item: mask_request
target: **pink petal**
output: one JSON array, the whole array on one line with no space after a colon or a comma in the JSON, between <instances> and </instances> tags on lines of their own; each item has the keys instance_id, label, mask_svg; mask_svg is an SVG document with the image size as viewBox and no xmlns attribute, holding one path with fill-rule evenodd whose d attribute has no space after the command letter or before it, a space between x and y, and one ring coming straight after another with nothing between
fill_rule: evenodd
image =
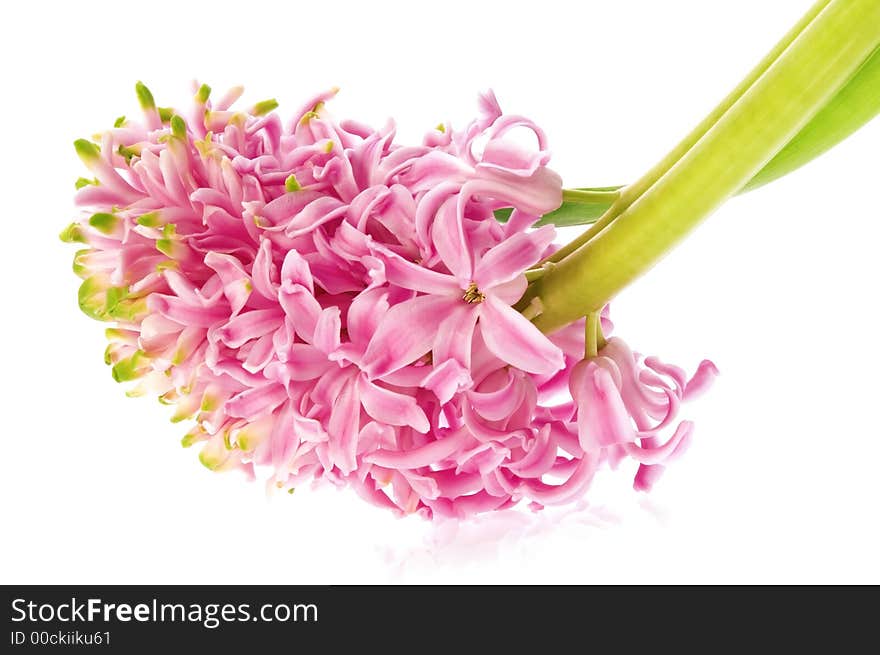
<instances>
[{"instance_id":1,"label":"pink petal","mask_svg":"<svg viewBox=\"0 0 880 655\"><path fill-rule=\"evenodd\" d=\"M277 297L278 290L278 286L273 280L276 274L276 269L272 255L272 245L270 240L266 238L261 238L260 244L253 264L252 273L252 278L254 289L263 296L268 299L272 300Z\"/></svg>"},{"instance_id":2,"label":"pink petal","mask_svg":"<svg viewBox=\"0 0 880 655\"><path fill-rule=\"evenodd\" d=\"M524 456L507 466L508 470L519 476L529 478L537 478L548 472L556 461L557 453L557 441L549 424L542 427L537 433Z\"/></svg>"},{"instance_id":3,"label":"pink petal","mask_svg":"<svg viewBox=\"0 0 880 655\"><path fill-rule=\"evenodd\" d=\"M258 211L257 215L269 221L273 226L287 226L308 204L321 197L319 192L304 189L294 193L285 193L269 202ZM335 206L340 206L339 201L335 201Z\"/></svg>"},{"instance_id":4,"label":"pink petal","mask_svg":"<svg viewBox=\"0 0 880 655\"><path fill-rule=\"evenodd\" d=\"M425 433L430 429L430 424L424 412L413 397L395 392L377 385L369 381L364 377L358 377L358 390L361 402L366 412L374 419L391 425L399 426L408 425L420 433Z\"/></svg>"},{"instance_id":5,"label":"pink petal","mask_svg":"<svg viewBox=\"0 0 880 655\"><path fill-rule=\"evenodd\" d=\"M334 364L328 360L326 354L314 346L296 343L292 345L287 356L287 363L290 380L297 381L313 380L324 374Z\"/></svg>"},{"instance_id":6,"label":"pink petal","mask_svg":"<svg viewBox=\"0 0 880 655\"><path fill-rule=\"evenodd\" d=\"M322 311L316 324L314 332L314 345L320 350L326 353L332 353L340 346L341 316L340 311L338 307L333 306L327 308Z\"/></svg>"},{"instance_id":7,"label":"pink petal","mask_svg":"<svg viewBox=\"0 0 880 655\"><path fill-rule=\"evenodd\" d=\"M479 288L484 291L515 279L531 266L540 260L547 247L555 237L555 228L551 224L530 232L514 234L485 253L475 267L473 278Z\"/></svg>"},{"instance_id":8,"label":"pink petal","mask_svg":"<svg viewBox=\"0 0 880 655\"><path fill-rule=\"evenodd\" d=\"M292 323L297 334L300 338L309 343L313 342L316 325L323 311L319 303L309 291L304 287L297 285L289 290L281 289L278 295L279 302L288 320Z\"/></svg>"},{"instance_id":9,"label":"pink petal","mask_svg":"<svg viewBox=\"0 0 880 655\"><path fill-rule=\"evenodd\" d=\"M510 416L523 400L524 391L519 378L506 371L508 378L507 382L500 388L492 392L469 391L467 395L473 409L485 419L491 421L499 421Z\"/></svg>"},{"instance_id":10,"label":"pink petal","mask_svg":"<svg viewBox=\"0 0 880 655\"><path fill-rule=\"evenodd\" d=\"M270 333L256 339L249 351L245 360L241 366L250 373L257 373L263 370L268 363L273 359L275 354L273 340L273 334Z\"/></svg>"},{"instance_id":11,"label":"pink petal","mask_svg":"<svg viewBox=\"0 0 880 655\"><path fill-rule=\"evenodd\" d=\"M490 293L481 305L480 329L488 349L501 360L525 371L538 374L551 374L565 366L562 351L556 346L527 319Z\"/></svg>"},{"instance_id":12,"label":"pink petal","mask_svg":"<svg viewBox=\"0 0 880 655\"><path fill-rule=\"evenodd\" d=\"M193 306L185 303L175 296L153 293L148 298L148 305L150 309L173 321L186 326L210 327L228 318L228 310L224 311L221 307L207 308Z\"/></svg>"},{"instance_id":13,"label":"pink petal","mask_svg":"<svg viewBox=\"0 0 880 655\"><path fill-rule=\"evenodd\" d=\"M454 359L466 369L470 369L473 333L480 313L477 305L459 300L451 304L445 315L438 315L439 326L433 346L433 361L439 363Z\"/></svg>"},{"instance_id":14,"label":"pink petal","mask_svg":"<svg viewBox=\"0 0 880 655\"><path fill-rule=\"evenodd\" d=\"M368 479L363 482L359 482L350 476L349 480L355 491L360 497L371 504L384 509L391 509L394 513L402 516L403 512L398 508L385 492L381 490L373 479Z\"/></svg>"},{"instance_id":15,"label":"pink petal","mask_svg":"<svg viewBox=\"0 0 880 655\"><path fill-rule=\"evenodd\" d=\"M244 306L250 294L250 277L246 272L238 259L233 256L212 251L206 254L204 260L205 264L213 269L218 274L223 286L223 293L229 302L233 315L239 313Z\"/></svg>"},{"instance_id":16,"label":"pink petal","mask_svg":"<svg viewBox=\"0 0 880 655\"><path fill-rule=\"evenodd\" d=\"M544 505L551 505L562 504L573 500L584 493L591 482L596 469L596 460L589 455L585 455L579 462L577 466L566 481L559 485L551 485L535 479L529 479L524 482L524 486L528 489L527 494L531 499Z\"/></svg>"},{"instance_id":17,"label":"pink petal","mask_svg":"<svg viewBox=\"0 0 880 655\"><path fill-rule=\"evenodd\" d=\"M520 274L509 281L492 287L490 293L506 305L511 306L517 303L523 295L528 286L528 282L524 274Z\"/></svg>"},{"instance_id":18,"label":"pink petal","mask_svg":"<svg viewBox=\"0 0 880 655\"><path fill-rule=\"evenodd\" d=\"M455 278L449 275L436 272L408 261L384 247L373 246L376 255L384 265L386 281L394 285L428 294L447 295L454 295L462 292L461 288Z\"/></svg>"},{"instance_id":19,"label":"pink petal","mask_svg":"<svg viewBox=\"0 0 880 655\"><path fill-rule=\"evenodd\" d=\"M453 508L456 515L461 518L466 518L475 514L496 510L501 508L501 506L508 502L509 498L492 496L485 491L476 492L478 493L460 497L453 501Z\"/></svg>"},{"instance_id":20,"label":"pink petal","mask_svg":"<svg viewBox=\"0 0 880 655\"><path fill-rule=\"evenodd\" d=\"M614 444L635 442L636 433L619 391L610 373L594 362L585 360L579 363L572 372L571 381L571 393L578 406L578 432L580 445L586 452L597 451Z\"/></svg>"},{"instance_id":21,"label":"pink petal","mask_svg":"<svg viewBox=\"0 0 880 655\"><path fill-rule=\"evenodd\" d=\"M683 396L683 400L690 400L702 394L711 386L715 378L720 374L714 363L708 360L703 360L699 365L697 370L692 377L686 384Z\"/></svg>"},{"instance_id":22,"label":"pink petal","mask_svg":"<svg viewBox=\"0 0 880 655\"><path fill-rule=\"evenodd\" d=\"M346 324L349 337L352 343L366 347L385 315L389 309L388 296L388 290L378 287L362 291L352 302L348 310Z\"/></svg>"},{"instance_id":23,"label":"pink petal","mask_svg":"<svg viewBox=\"0 0 880 655\"><path fill-rule=\"evenodd\" d=\"M682 421L668 441L659 446L640 446L633 443L623 443L625 453L641 464L650 465L663 463L676 453L692 436L694 425L689 421Z\"/></svg>"},{"instance_id":24,"label":"pink petal","mask_svg":"<svg viewBox=\"0 0 880 655\"><path fill-rule=\"evenodd\" d=\"M487 482L492 478L488 477L510 454L510 449L491 442L474 444L471 448L460 450L454 458L457 464L456 472L478 471L483 476L488 476L483 482ZM508 492L501 490L502 494Z\"/></svg>"},{"instance_id":25,"label":"pink petal","mask_svg":"<svg viewBox=\"0 0 880 655\"><path fill-rule=\"evenodd\" d=\"M470 436L466 430L461 429L453 433L445 435L422 446L408 450L402 451L378 450L366 456L364 460L387 468L413 469L431 465L449 458L457 451L464 446Z\"/></svg>"},{"instance_id":26,"label":"pink petal","mask_svg":"<svg viewBox=\"0 0 880 655\"><path fill-rule=\"evenodd\" d=\"M633 488L637 491L641 491L645 492L650 491L662 475L666 467L662 465L640 465L634 479Z\"/></svg>"},{"instance_id":27,"label":"pink petal","mask_svg":"<svg viewBox=\"0 0 880 655\"><path fill-rule=\"evenodd\" d=\"M291 250L286 253L281 270L281 281L282 289L289 291L296 285L300 285L304 287L312 294L314 294L314 283L308 262L303 257L297 250Z\"/></svg>"},{"instance_id":28,"label":"pink petal","mask_svg":"<svg viewBox=\"0 0 880 655\"><path fill-rule=\"evenodd\" d=\"M479 171L487 169L513 173L526 177L535 173L539 167L545 165L548 159L546 153L540 152L528 151L509 140L494 138L489 141L484 148L480 163L476 166Z\"/></svg>"},{"instance_id":29,"label":"pink petal","mask_svg":"<svg viewBox=\"0 0 880 655\"><path fill-rule=\"evenodd\" d=\"M288 398L287 393L283 386L276 384L269 384L264 386L245 390L229 400L225 405L225 410L230 416L244 418L249 420L273 410Z\"/></svg>"},{"instance_id":30,"label":"pink petal","mask_svg":"<svg viewBox=\"0 0 880 655\"><path fill-rule=\"evenodd\" d=\"M357 387L353 380L345 385L333 404L332 411L328 426L328 430L331 436L329 447L332 461L345 474L351 473L356 467L357 438L360 427L360 404Z\"/></svg>"},{"instance_id":31,"label":"pink petal","mask_svg":"<svg viewBox=\"0 0 880 655\"><path fill-rule=\"evenodd\" d=\"M527 213L541 216L558 208L562 202L562 189L561 178L554 172L545 168L540 168L527 178L513 173L489 168L481 171L482 177L468 182L462 187L461 195L462 201L474 197L491 197L502 206L510 206Z\"/></svg>"},{"instance_id":32,"label":"pink petal","mask_svg":"<svg viewBox=\"0 0 880 655\"><path fill-rule=\"evenodd\" d=\"M294 427L293 417L295 413L291 401L287 401L276 416L270 437L271 447L270 451L272 463L277 470L287 463L299 444L299 439Z\"/></svg>"},{"instance_id":33,"label":"pink petal","mask_svg":"<svg viewBox=\"0 0 880 655\"><path fill-rule=\"evenodd\" d=\"M514 439L522 439L525 435L525 430L520 429L516 430L503 430L494 428L486 425L482 419L474 412L469 403L463 403L461 407L462 419L465 425L469 428L476 439L483 442L503 442Z\"/></svg>"},{"instance_id":34,"label":"pink petal","mask_svg":"<svg viewBox=\"0 0 880 655\"><path fill-rule=\"evenodd\" d=\"M371 379L379 378L412 363L431 350L437 333L436 317L444 315L457 300L433 296L421 296L395 305L388 311L370 342L365 353L362 367Z\"/></svg>"},{"instance_id":35,"label":"pink petal","mask_svg":"<svg viewBox=\"0 0 880 655\"><path fill-rule=\"evenodd\" d=\"M438 254L451 273L459 283L460 288L466 288L473 279L473 264L470 245L464 231L462 211L459 206L459 197L453 196L445 201L436 214L432 229L432 240Z\"/></svg>"},{"instance_id":36,"label":"pink petal","mask_svg":"<svg viewBox=\"0 0 880 655\"><path fill-rule=\"evenodd\" d=\"M445 405L458 393L468 388L472 383L469 371L454 359L448 359L442 363L434 365L431 372L421 381L421 386L433 392L437 397L441 405Z\"/></svg>"},{"instance_id":37,"label":"pink petal","mask_svg":"<svg viewBox=\"0 0 880 655\"><path fill-rule=\"evenodd\" d=\"M285 232L287 236L294 237L309 233L326 223L343 217L348 209L346 205L336 199L329 196L323 196L310 203L291 220L287 225Z\"/></svg>"},{"instance_id":38,"label":"pink petal","mask_svg":"<svg viewBox=\"0 0 880 655\"><path fill-rule=\"evenodd\" d=\"M277 309L268 309L264 310L256 310L237 315L216 331L216 338L231 348L239 348L247 342L272 332L280 326L283 316Z\"/></svg>"}]
</instances>

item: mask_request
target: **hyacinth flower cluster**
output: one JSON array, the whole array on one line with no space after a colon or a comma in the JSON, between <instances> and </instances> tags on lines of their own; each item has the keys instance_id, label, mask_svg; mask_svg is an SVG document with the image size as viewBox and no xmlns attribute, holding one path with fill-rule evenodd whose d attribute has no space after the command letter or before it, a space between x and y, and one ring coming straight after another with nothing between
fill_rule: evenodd
<instances>
[{"instance_id":1,"label":"hyacinth flower cluster","mask_svg":"<svg viewBox=\"0 0 880 655\"><path fill-rule=\"evenodd\" d=\"M561 178L550 169L545 134L527 118L503 115L492 93L480 97L479 117L460 132L441 124L414 147L396 144L393 122L377 130L353 121L335 122L324 109L333 92L314 97L285 124L271 100L242 111L232 109L242 89L235 89L213 102L208 86L197 86L192 107L179 113L157 107L147 87L137 84L144 121L120 120L96 141L77 140L76 151L95 177L79 180L76 201L83 214L61 236L86 246L75 255L80 307L91 317L110 322L106 360L116 381L131 383L130 395L153 394L175 408L173 421L193 420L183 444L201 444L200 461L213 470L270 471L270 485L290 489L319 479L351 487L368 501L400 513L458 518L524 503L537 508L581 499L598 467L631 458L639 463L635 486L646 489L691 437L692 424L675 420L680 403L704 387L715 371L706 361L690 381L679 368L634 355L623 341L612 337L596 356L585 360L585 318L547 336L514 307L527 289L526 271L554 251L554 226L531 227L562 203ZM512 129L534 132L536 147L527 150L509 138ZM606 309L598 326L603 339L612 332ZM506 222L496 221L495 210L512 209Z\"/></svg>"},{"instance_id":2,"label":"hyacinth flower cluster","mask_svg":"<svg viewBox=\"0 0 880 655\"><path fill-rule=\"evenodd\" d=\"M607 303L649 269L727 199L785 175L836 144L880 112L880 4L875 0L819 0L722 102L656 165L626 187L566 189L550 167L546 135L529 119L502 113L492 93L481 96L478 117L461 131L441 124L416 145L396 144L393 122L378 130L354 121L334 121L325 110L333 92L318 95L283 121L273 100L234 110L241 88L214 99L207 85L194 85L194 101L183 111L158 107L146 86L136 86L144 117L141 123L120 118L112 129L74 145L93 176L77 181L79 217L61 236L84 247L75 256L80 308L91 317L108 322L106 362L132 395L153 394L174 408L173 421L192 421L182 443L199 446L201 463L213 470L242 470L284 490L321 481L351 488L368 501L402 515L461 518L520 505L538 509L582 499L597 470L635 461L634 488L647 491L693 438L693 423L678 418L681 405L706 389L718 371L706 359L692 372L634 352L612 332ZM555 244L554 225L591 225L570 243ZM532 148L510 134L532 132Z\"/></svg>"}]
</instances>

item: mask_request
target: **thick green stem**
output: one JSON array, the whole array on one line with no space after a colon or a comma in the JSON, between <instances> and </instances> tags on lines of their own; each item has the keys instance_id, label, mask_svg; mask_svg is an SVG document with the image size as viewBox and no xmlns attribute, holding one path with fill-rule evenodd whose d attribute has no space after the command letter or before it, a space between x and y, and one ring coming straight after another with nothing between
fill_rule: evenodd
<instances>
[{"instance_id":1,"label":"thick green stem","mask_svg":"<svg viewBox=\"0 0 880 655\"><path fill-rule=\"evenodd\" d=\"M799 168L847 138L880 113L880 49L877 49L853 76L780 152L759 171L738 193L745 193L775 180ZM621 195L620 187L563 190L563 205L541 218L538 225L549 224L568 226L597 224L559 252L564 253L573 251L607 226L622 210L623 205L629 206L632 202L629 196L609 211ZM502 222L509 217L511 209L498 209L495 216ZM544 268L531 270L533 280L543 276ZM539 264L561 259L558 252Z\"/></svg>"},{"instance_id":2,"label":"thick green stem","mask_svg":"<svg viewBox=\"0 0 880 655\"><path fill-rule=\"evenodd\" d=\"M548 333L601 307L630 282L650 268L704 218L747 183L829 101L880 44L880 0L831 0L774 62L678 161L606 228L532 284L523 302L540 297L543 311L533 322Z\"/></svg>"},{"instance_id":3,"label":"thick green stem","mask_svg":"<svg viewBox=\"0 0 880 655\"><path fill-rule=\"evenodd\" d=\"M740 192L747 192L773 181L796 169L820 155L842 141L863 126L880 112L880 49L877 49L855 75L793 140L788 143Z\"/></svg>"},{"instance_id":4,"label":"thick green stem","mask_svg":"<svg viewBox=\"0 0 880 655\"><path fill-rule=\"evenodd\" d=\"M638 180L622 189L618 198L600 218L584 233L549 257L547 261L560 261L586 243L602 230L631 205L654 184L700 140L725 113L742 97L828 4L831 0L818 0L800 20L749 73L736 88L727 95L714 110L661 160Z\"/></svg>"}]
</instances>

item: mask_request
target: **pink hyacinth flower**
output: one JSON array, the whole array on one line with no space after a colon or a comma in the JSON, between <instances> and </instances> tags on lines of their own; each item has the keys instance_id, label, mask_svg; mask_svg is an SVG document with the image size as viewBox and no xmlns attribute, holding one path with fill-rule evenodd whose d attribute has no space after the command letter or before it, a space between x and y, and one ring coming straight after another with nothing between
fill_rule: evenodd
<instances>
[{"instance_id":1,"label":"pink hyacinth flower","mask_svg":"<svg viewBox=\"0 0 880 655\"><path fill-rule=\"evenodd\" d=\"M685 447L692 428L686 420L673 427L680 404L706 385L716 370L706 361L689 381L680 370L648 357L643 363L616 337L592 361L584 361L584 320L546 336L514 308L527 288L525 271L553 251L554 228L531 226L562 202L562 181L550 168L545 134L527 118L504 115L491 92L480 98L480 116L460 131L447 126L429 132L421 145L397 145L393 122L377 130L354 121L333 121L324 107L336 90L316 96L284 123L274 111L274 100L236 112L240 87L212 102L208 87L196 85L193 105L186 111L159 110L146 88L138 85L145 116L143 124L123 120L97 142L77 141L77 151L96 178L79 182L76 203L83 211L62 237L85 245L75 258L80 307L91 317L111 323L106 359L116 380L132 384L130 394L152 393L174 408L173 421L192 421L183 445L201 444L200 461L213 470L242 470L252 477L265 468L269 485L289 489L317 481L348 487L369 502L399 514L459 517L526 504L535 509L582 499L598 467L628 457L640 462L636 486L647 489L665 464ZM536 146L525 149L508 137L515 128L533 132ZM495 219L497 209L511 209L505 224ZM612 330L606 312L601 323L605 335Z\"/></svg>"}]
</instances>

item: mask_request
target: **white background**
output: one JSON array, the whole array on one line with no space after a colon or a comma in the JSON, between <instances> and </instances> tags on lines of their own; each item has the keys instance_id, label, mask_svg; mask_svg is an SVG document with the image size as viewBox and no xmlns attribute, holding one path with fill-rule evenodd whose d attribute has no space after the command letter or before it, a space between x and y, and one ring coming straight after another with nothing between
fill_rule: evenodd
<instances>
[{"instance_id":1,"label":"white background","mask_svg":"<svg viewBox=\"0 0 880 655\"><path fill-rule=\"evenodd\" d=\"M880 582L878 378L878 162L880 121L794 175L725 205L669 258L614 303L617 332L634 347L691 368L706 355L723 373L713 391L686 410L698 423L695 444L647 497L631 491L631 470L599 479L585 508L541 515L507 513L460 525L396 519L346 493L326 488L267 498L263 486L203 469L155 399L127 400L102 363L103 329L78 311L71 248L56 237L73 216L73 181L83 173L71 141L109 126L119 114L136 115L134 80L144 79L161 105L186 105L194 75L218 89L244 82L251 101L276 96L284 114L329 85L343 87L330 111L377 124L394 115L403 141L411 141L445 118L460 126L474 114L476 92L492 86L506 111L531 116L549 132L556 168L570 187L629 182L655 162L726 93L810 6L808 0L553 2L214 2L208 3L105 3L9 3L0 30L3 85L2 188L2 452L0 479L0 583L684 582Z\"/></svg>"}]
</instances>

